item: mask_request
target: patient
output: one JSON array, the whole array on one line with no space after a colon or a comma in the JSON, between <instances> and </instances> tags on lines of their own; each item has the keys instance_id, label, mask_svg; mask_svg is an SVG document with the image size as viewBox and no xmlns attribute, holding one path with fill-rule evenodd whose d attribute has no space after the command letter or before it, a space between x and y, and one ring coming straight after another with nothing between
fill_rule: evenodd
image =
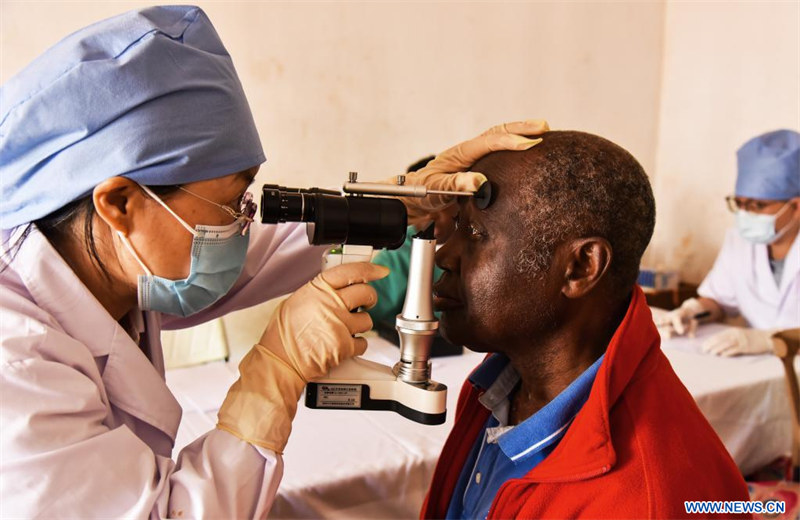
<instances>
[{"instance_id":1,"label":"patient","mask_svg":"<svg viewBox=\"0 0 800 520\"><path fill-rule=\"evenodd\" d=\"M650 239L656 210L648 179L638 162L624 149L600 137L578 132L549 132L542 143L525 152L499 152L488 155L471 169L485 173L493 184L496 199L486 210L478 210L471 201L461 202L456 232L437 253L436 262L445 272L435 286L435 305L442 311L441 328L448 341L492 354L470 375L460 395L454 426L440 457L421 516L435 518L641 518L685 518L684 500L748 500L746 486L733 461L658 347L660 340L642 291L635 285L640 258Z\"/></svg>"}]
</instances>

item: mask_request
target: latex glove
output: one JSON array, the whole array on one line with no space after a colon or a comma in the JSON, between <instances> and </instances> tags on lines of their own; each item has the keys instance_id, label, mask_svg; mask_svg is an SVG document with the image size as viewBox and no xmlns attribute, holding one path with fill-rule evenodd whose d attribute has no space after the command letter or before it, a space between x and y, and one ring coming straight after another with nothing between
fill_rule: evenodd
<instances>
[{"instance_id":1,"label":"latex glove","mask_svg":"<svg viewBox=\"0 0 800 520\"><path fill-rule=\"evenodd\" d=\"M343 360L363 353L367 345L366 340L352 335L370 330L372 326L371 317L365 312L350 312L360 307L369 308L377 302L376 290L366 283L382 278L389 274L389 269L384 266L363 262L337 266L320 274L281 303L273 315L261 339L242 360L239 366L240 377L230 389L219 411L217 428L227 431L247 442L281 453L286 445L299 398L307 381L323 376Z\"/></svg>"},{"instance_id":2,"label":"latex glove","mask_svg":"<svg viewBox=\"0 0 800 520\"><path fill-rule=\"evenodd\" d=\"M753 354L761 354L773 351L772 331L744 328L731 328L713 335L704 342L702 346L703 352L723 356L729 356Z\"/></svg>"},{"instance_id":3,"label":"latex glove","mask_svg":"<svg viewBox=\"0 0 800 520\"><path fill-rule=\"evenodd\" d=\"M476 191L487 179L482 173L466 171L482 157L492 152L502 150L526 150L539 143L541 139L530 139L524 136L540 135L550 130L548 124L545 120L528 120L520 122L506 123L491 128L477 137L454 146L443 152L418 171L407 174L405 184L410 185L424 185L430 190L465 191ZM409 224L421 229L425 223L433 220L433 215L454 202L454 196L430 195L422 198L408 197L401 198L407 207ZM383 182L395 183L394 178Z\"/></svg>"},{"instance_id":4,"label":"latex glove","mask_svg":"<svg viewBox=\"0 0 800 520\"><path fill-rule=\"evenodd\" d=\"M656 326L661 330L665 332L668 337L673 332L678 335L682 335L687 332L689 323L695 315L699 314L708 310L696 298L691 298L684 301L680 307L667 313L655 321Z\"/></svg>"}]
</instances>

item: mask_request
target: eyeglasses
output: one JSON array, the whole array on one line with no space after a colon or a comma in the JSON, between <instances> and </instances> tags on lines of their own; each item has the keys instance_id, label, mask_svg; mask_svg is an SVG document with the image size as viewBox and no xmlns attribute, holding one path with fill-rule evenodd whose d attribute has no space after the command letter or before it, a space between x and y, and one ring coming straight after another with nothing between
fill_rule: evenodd
<instances>
[{"instance_id":1,"label":"eyeglasses","mask_svg":"<svg viewBox=\"0 0 800 520\"><path fill-rule=\"evenodd\" d=\"M756 213L761 213L771 206L778 204L784 204L788 201L778 200L761 200L738 197L731 195L725 198L729 210L734 213L740 210Z\"/></svg>"},{"instance_id":2,"label":"eyeglasses","mask_svg":"<svg viewBox=\"0 0 800 520\"><path fill-rule=\"evenodd\" d=\"M247 190L243 195L240 204L239 218L241 219L242 229L242 235L246 235L249 231L249 228L253 221L257 210L257 205L254 201L254 197L252 193Z\"/></svg>"},{"instance_id":3,"label":"eyeglasses","mask_svg":"<svg viewBox=\"0 0 800 520\"><path fill-rule=\"evenodd\" d=\"M240 221L242 236L247 235L250 226L254 220L257 209L257 205L254 201L254 197L252 193L248 191L243 194L239 204L239 211L229 206L217 203L190 191L182 187L178 187L183 191L198 198L216 206L236 220Z\"/></svg>"}]
</instances>

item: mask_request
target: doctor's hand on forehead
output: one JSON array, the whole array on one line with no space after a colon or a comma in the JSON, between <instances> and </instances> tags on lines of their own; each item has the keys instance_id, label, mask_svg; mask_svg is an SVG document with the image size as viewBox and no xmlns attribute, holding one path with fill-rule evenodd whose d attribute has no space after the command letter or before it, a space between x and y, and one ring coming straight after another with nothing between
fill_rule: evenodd
<instances>
[{"instance_id":1,"label":"doctor's hand on forehead","mask_svg":"<svg viewBox=\"0 0 800 520\"><path fill-rule=\"evenodd\" d=\"M542 139L531 139L525 136L536 136L549 131L549 124L543 120L528 120L518 122L506 123L494 126L480 135L450 148L438 155L423 168L406 176L406 185L425 185L428 190L455 191L477 191L487 180L483 173L467 171L481 158L494 151L507 150L526 150L539 143ZM401 199L406 206L408 213L408 223L419 228L434 219L436 214L454 202L454 196L438 195L431 195L426 197L418 198L406 197ZM383 182L394 183L394 178Z\"/></svg>"}]
</instances>

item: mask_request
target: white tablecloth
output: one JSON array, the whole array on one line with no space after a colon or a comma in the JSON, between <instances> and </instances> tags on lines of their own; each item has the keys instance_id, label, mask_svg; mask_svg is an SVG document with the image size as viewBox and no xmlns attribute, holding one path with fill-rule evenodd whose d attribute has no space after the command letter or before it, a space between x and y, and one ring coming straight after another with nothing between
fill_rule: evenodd
<instances>
[{"instance_id":1,"label":"white tablecloth","mask_svg":"<svg viewBox=\"0 0 800 520\"><path fill-rule=\"evenodd\" d=\"M710 336L725 329L726 325L710 324L699 328L695 338L673 338L662 342L662 349L678 376L693 396L699 407L719 436L743 473L748 474L790 451L792 422L783 366L779 358L771 354L755 356L721 357L703 354L700 349L702 342ZM800 361L796 359L795 370L800 371Z\"/></svg>"},{"instance_id":2,"label":"white tablecloth","mask_svg":"<svg viewBox=\"0 0 800 520\"><path fill-rule=\"evenodd\" d=\"M270 516L274 518L412 518L417 517L440 450L452 425L457 396L465 376L483 359L484 355L466 351L463 356L433 359L433 379L448 385L448 418L445 424L438 426L419 425L391 412L366 412L309 410L300 404L285 455L285 474ZM706 336L725 327L719 324L700 328L696 339L674 339L664 342L663 349L678 374L745 474L789 451L791 437L789 407L782 368L778 359L770 355L733 358L719 358L698 353L699 345ZM178 434L177 449L214 426L218 407L235 377L236 366L218 362L167 372L167 381L185 410ZM398 349L381 338L371 338L366 358L392 366L398 359Z\"/></svg>"}]
</instances>

